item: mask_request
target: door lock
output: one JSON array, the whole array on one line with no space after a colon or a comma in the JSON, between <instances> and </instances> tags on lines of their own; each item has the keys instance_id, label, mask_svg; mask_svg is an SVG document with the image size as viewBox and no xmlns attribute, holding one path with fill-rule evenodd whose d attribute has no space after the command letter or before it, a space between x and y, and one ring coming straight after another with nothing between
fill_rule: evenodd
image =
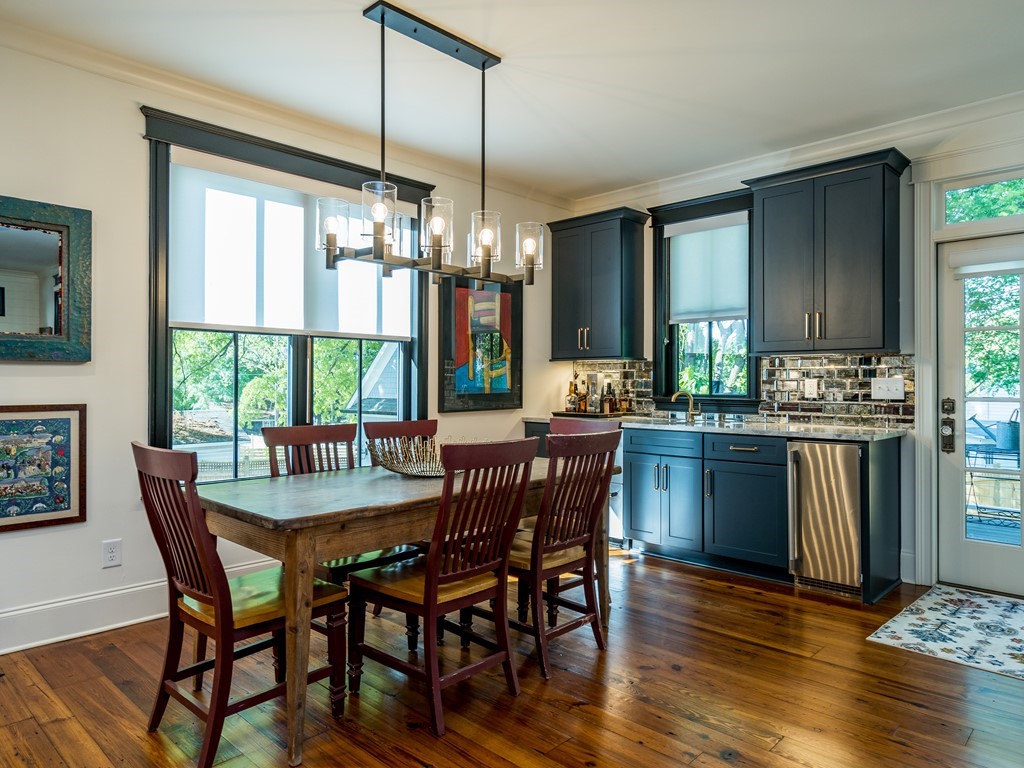
<instances>
[{"instance_id":1,"label":"door lock","mask_svg":"<svg viewBox=\"0 0 1024 768\"><path fill-rule=\"evenodd\" d=\"M940 438L940 448L943 453L953 453L955 450L955 440L954 419L946 417L940 420L940 426L939 430Z\"/></svg>"}]
</instances>

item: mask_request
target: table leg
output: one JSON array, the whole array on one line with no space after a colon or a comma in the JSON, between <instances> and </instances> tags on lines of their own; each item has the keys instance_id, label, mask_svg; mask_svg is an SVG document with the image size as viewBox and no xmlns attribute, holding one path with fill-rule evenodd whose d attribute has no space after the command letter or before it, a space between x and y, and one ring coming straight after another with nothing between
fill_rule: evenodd
<instances>
[{"instance_id":1,"label":"table leg","mask_svg":"<svg viewBox=\"0 0 1024 768\"><path fill-rule=\"evenodd\" d=\"M297 531L288 534L284 563L285 569L286 657L287 661L286 684L286 713L288 725L288 758L290 766L296 766L302 763L302 746L304 731L306 693L312 610L312 578L315 549L312 537L307 531Z\"/></svg>"},{"instance_id":2,"label":"table leg","mask_svg":"<svg viewBox=\"0 0 1024 768\"><path fill-rule=\"evenodd\" d=\"M599 610L603 627L608 628L610 617L610 592L608 583L609 573L609 542L608 533L610 506L606 499L605 506L598 529L595 563L597 580Z\"/></svg>"}]
</instances>

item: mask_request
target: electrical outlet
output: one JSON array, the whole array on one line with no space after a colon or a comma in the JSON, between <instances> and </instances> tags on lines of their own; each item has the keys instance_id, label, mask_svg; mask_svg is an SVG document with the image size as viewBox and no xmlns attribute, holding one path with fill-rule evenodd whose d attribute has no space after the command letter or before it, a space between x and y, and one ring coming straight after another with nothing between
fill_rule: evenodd
<instances>
[{"instance_id":1,"label":"electrical outlet","mask_svg":"<svg viewBox=\"0 0 1024 768\"><path fill-rule=\"evenodd\" d=\"M885 378L875 378L871 380L871 398L877 400L905 400L905 381L903 377L897 376Z\"/></svg>"},{"instance_id":2,"label":"electrical outlet","mask_svg":"<svg viewBox=\"0 0 1024 768\"><path fill-rule=\"evenodd\" d=\"M122 566L122 539L102 540L102 569Z\"/></svg>"},{"instance_id":3,"label":"electrical outlet","mask_svg":"<svg viewBox=\"0 0 1024 768\"><path fill-rule=\"evenodd\" d=\"M819 389L820 380L815 378L805 378L803 381L803 393L805 398L810 399L816 399L819 397L820 387Z\"/></svg>"}]
</instances>

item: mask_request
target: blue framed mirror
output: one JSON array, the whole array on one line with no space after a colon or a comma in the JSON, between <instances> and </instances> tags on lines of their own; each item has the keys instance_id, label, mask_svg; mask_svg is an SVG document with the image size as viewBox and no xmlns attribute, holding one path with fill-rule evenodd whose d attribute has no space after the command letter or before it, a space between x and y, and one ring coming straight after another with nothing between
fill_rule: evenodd
<instances>
[{"instance_id":1,"label":"blue framed mirror","mask_svg":"<svg viewBox=\"0 0 1024 768\"><path fill-rule=\"evenodd\" d=\"M0 361L84 362L91 360L91 253L92 235L90 211L45 203L0 196L0 319Z\"/></svg>"}]
</instances>

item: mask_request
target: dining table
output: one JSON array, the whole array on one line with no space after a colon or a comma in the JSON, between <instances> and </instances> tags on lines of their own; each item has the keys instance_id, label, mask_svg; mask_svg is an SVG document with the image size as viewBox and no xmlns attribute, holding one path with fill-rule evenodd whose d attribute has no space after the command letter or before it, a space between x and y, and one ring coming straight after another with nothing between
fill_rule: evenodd
<instances>
[{"instance_id":1,"label":"dining table","mask_svg":"<svg viewBox=\"0 0 1024 768\"><path fill-rule=\"evenodd\" d=\"M442 494L443 478L402 475L381 467L361 467L349 470L216 482L199 485L198 492L211 533L282 562L285 570L286 708L289 765L300 765L302 757L314 568L320 562L431 538ZM605 628L609 619L607 503L596 545L596 565L600 613ZM533 461L522 517L537 514L548 470L548 459L538 458Z\"/></svg>"}]
</instances>

